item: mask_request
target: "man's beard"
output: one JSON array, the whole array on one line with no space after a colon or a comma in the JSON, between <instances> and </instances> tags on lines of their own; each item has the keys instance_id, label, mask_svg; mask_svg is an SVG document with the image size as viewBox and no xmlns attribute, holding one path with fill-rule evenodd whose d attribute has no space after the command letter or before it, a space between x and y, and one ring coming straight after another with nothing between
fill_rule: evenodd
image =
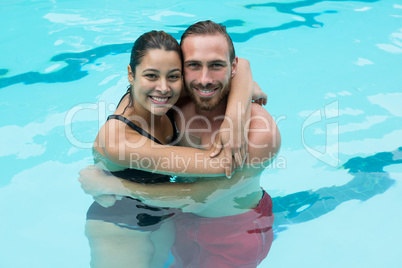
<instances>
[{"instance_id":1,"label":"man's beard","mask_svg":"<svg viewBox=\"0 0 402 268\"><path fill-rule=\"evenodd\" d=\"M191 82L189 86L185 85L185 89L187 93L194 102L196 105L197 109L207 111L211 111L215 109L222 101L226 100L227 97L229 93L230 87L230 80L229 82L224 88L220 82L219 85L219 89L217 90L221 91L215 96L213 98L203 97L195 94L192 88L193 88L193 82L192 84Z\"/></svg>"}]
</instances>

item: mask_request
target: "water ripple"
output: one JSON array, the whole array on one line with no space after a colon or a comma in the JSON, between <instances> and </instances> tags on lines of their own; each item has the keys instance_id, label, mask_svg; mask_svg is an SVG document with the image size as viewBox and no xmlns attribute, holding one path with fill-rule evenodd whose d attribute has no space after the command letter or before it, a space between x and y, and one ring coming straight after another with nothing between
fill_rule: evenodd
<instances>
[{"instance_id":1,"label":"water ripple","mask_svg":"<svg viewBox=\"0 0 402 268\"><path fill-rule=\"evenodd\" d=\"M124 43L122 44L116 44L100 46L83 52L73 53L63 53L55 56L49 61L56 62L64 62L68 66L52 72L42 73L33 71L24 73L9 77L4 77L8 71L7 69L0 69L0 76L4 76L0 80L0 89L19 83L27 84L42 83L48 83L69 82L81 79L88 75L88 71L81 71L84 65L93 63L98 59L110 55L114 55L124 53L129 53L133 43ZM245 42L255 36L275 31L282 31L304 26L315 28L323 27L323 23L316 20L316 17L322 14L322 13L304 13L296 12L295 9L314 5L318 3L327 2L352 2L347 0L328 1L318 0L308 0L299 2L285 3L277 3L273 2L258 4L251 4L243 6L247 9L253 9L259 7L274 7L278 12L291 15L294 20L274 27L264 27L253 29L243 33L231 33L230 29L234 27L244 26L246 22L242 20L227 20L221 23L226 26L231 37L234 42ZM182 34L189 24L182 25L173 25L168 27L177 28L179 32L169 33L179 40ZM361 0L357 2L371 3L381 1L379 0ZM328 10L323 13L335 13L338 11Z\"/></svg>"}]
</instances>

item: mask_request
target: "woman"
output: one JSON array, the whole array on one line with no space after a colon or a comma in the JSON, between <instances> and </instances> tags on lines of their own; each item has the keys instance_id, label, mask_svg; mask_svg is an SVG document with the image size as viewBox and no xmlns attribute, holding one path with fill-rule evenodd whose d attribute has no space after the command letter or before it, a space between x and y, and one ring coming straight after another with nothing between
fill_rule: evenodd
<instances>
[{"instance_id":1,"label":"woman","mask_svg":"<svg viewBox=\"0 0 402 268\"><path fill-rule=\"evenodd\" d=\"M168 146L175 143L176 135L175 125L170 112L171 108L179 98L182 87L182 61L180 47L173 37L163 32L152 31L140 36L134 44L128 69L128 79L130 83L130 87L117 109L101 129L95 141L93 152L95 163L114 176L135 182L146 183L165 183L179 180L174 175L183 174L180 166L169 166L163 174L148 172L159 162L155 161L157 155L160 160L173 154L178 155L184 159L188 165L186 177L199 176L205 172L203 166L197 167L196 159L193 157L195 153L202 154L207 162L214 148L206 151L183 147ZM162 267L174 239L174 228L170 219L181 212L177 209L154 207L146 205L135 199L125 197L121 197L111 208L104 208L95 202L90 208L87 215L86 234L89 240L91 249L91 266L96 267L114 267L118 261L118 267ZM211 167L217 167L208 169L208 177L212 174L221 175L225 174L225 169L223 165L206 164ZM223 160L223 156L219 155L217 159ZM99 202L105 201L99 198Z\"/></svg>"},{"instance_id":2,"label":"woman","mask_svg":"<svg viewBox=\"0 0 402 268\"><path fill-rule=\"evenodd\" d=\"M135 140L141 141L143 137L149 139L148 143L166 144L174 140L174 126L171 120L166 114L172 105L178 100L182 87L181 52L180 47L174 38L163 32L152 31L139 37L133 46L130 64L128 68L128 77L130 84L127 94L131 102L125 106L119 105L114 115L110 116L100 131L95 141L93 151L95 163L116 176L137 182L146 183L164 182L169 181L169 176L159 175L132 169L114 163L109 159L117 159L124 145L133 144ZM114 267L118 261L120 267L151 267L157 267L162 264L156 262L160 259L164 260L171 245L173 230L171 223L161 224L162 218L166 218L173 213L167 210L145 206L140 201L123 197L112 207L107 209L102 207L95 202L88 211L87 215L86 234L89 240L91 248L91 266L96 267ZM151 232L155 236L160 235L158 246L165 251L156 248L151 239ZM154 256L156 252L165 256ZM151 120L155 120L151 130Z\"/></svg>"}]
</instances>

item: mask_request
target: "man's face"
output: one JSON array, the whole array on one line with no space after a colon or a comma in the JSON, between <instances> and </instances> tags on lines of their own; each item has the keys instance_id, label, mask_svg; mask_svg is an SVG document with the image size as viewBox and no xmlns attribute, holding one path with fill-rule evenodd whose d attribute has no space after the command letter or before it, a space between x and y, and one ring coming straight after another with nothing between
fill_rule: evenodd
<instances>
[{"instance_id":1,"label":"man's face","mask_svg":"<svg viewBox=\"0 0 402 268\"><path fill-rule=\"evenodd\" d=\"M197 35L188 37L183 41L182 48L184 64L183 72L184 74L185 88L188 94L194 101L199 109L211 111L216 108L227 95L230 88L230 79L235 75L237 59L232 63L230 62L228 44L226 38L220 34L214 35L201 36Z\"/></svg>"}]
</instances>

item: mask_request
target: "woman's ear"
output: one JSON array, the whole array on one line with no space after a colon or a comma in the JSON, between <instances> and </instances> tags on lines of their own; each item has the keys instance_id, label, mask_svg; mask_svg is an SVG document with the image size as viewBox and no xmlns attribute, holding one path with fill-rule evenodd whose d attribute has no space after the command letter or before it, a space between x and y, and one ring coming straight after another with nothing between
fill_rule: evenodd
<instances>
[{"instance_id":1,"label":"woman's ear","mask_svg":"<svg viewBox=\"0 0 402 268\"><path fill-rule=\"evenodd\" d=\"M130 65L127 66L128 74L128 79L131 85L132 84L134 83L134 75L133 73Z\"/></svg>"}]
</instances>

